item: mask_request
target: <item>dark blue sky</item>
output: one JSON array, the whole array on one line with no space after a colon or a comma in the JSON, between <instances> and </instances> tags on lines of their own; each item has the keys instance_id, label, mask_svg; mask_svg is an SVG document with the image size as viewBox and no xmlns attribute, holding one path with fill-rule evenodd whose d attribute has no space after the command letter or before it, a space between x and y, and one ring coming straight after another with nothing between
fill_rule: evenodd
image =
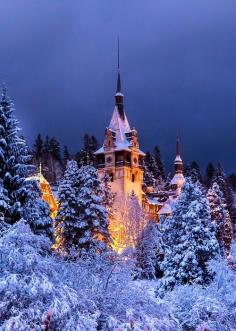
<instances>
[{"instance_id":1,"label":"dark blue sky","mask_svg":"<svg viewBox=\"0 0 236 331\"><path fill-rule=\"evenodd\" d=\"M236 0L230 0L97 0L0 0L0 80L6 81L16 106L16 115L20 120L23 131L30 143L38 132L57 136L63 144L67 144L74 151L79 149L84 132L88 132L97 136L102 141L105 127L109 122L114 104L113 98L115 89L117 50L117 37L119 33L121 48L121 68L123 89L125 94L126 112L130 122L139 132L142 150L152 149L155 144L159 144L166 164L170 165L174 156L176 130L180 129L182 141L183 159L188 162L196 158L204 168L208 161L222 162L227 172L236 172Z\"/></svg>"}]
</instances>

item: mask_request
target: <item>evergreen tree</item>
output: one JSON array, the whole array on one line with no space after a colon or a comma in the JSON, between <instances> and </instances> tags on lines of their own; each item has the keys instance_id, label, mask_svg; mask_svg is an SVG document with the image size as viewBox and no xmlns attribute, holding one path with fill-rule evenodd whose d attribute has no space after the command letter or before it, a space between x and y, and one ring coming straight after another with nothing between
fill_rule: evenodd
<instances>
[{"instance_id":1,"label":"evergreen tree","mask_svg":"<svg viewBox=\"0 0 236 331\"><path fill-rule=\"evenodd\" d=\"M206 183L207 187L211 187L210 186L212 182L213 177L215 172L215 169L212 163L211 162L207 165L206 172Z\"/></svg>"},{"instance_id":2,"label":"evergreen tree","mask_svg":"<svg viewBox=\"0 0 236 331\"><path fill-rule=\"evenodd\" d=\"M43 156L43 147L44 143L42 138L40 134L39 133L34 143L33 150L33 156L36 163L38 165L42 162Z\"/></svg>"},{"instance_id":3,"label":"evergreen tree","mask_svg":"<svg viewBox=\"0 0 236 331\"><path fill-rule=\"evenodd\" d=\"M229 184L225 174L220 164L219 163L215 171L215 173L213 178L213 182L216 182L218 185L224 196L225 201L231 216L232 206L233 208L233 202L234 198L233 197L233 193L231 188Z\"/></svg>"},{"instance_id":4,"label":"evergreen tree","mask_svg":"<svg viewBox=\"0 0 236 331\"><path fill-rule=\"evenodd\" d=\"M111 190L110 184L111 180L111 179L108 173L106 173L101 180L101 185L103 200L102 204L106 209L107 210L109 219L111 219L114 215L114 203L115 195Z\"/></svg>"},{"instance_id":5,"label":"evergreen tree","mask_svg":"<svg viewBox=\"0 0 236 331\"><path fill-rule=\"evenodd\" d=\"M225 202L223 194L220 189L217 183L213 183L212 187L208 190L207 196L210 208L211 216L211 220L215 223L216 231L216 237L218 241L221 251L222 255L224 251L223 237L224 233L224 223L226 208L227 208Z\"/></svg>"},{"instance_id":6,"label":"evergreen tree","mask_svg":"<svg viewBox=\"0 0 236 331\"><path fill-rule=\"evenodd\" d=\"M60 144L58 140L54 137L52 137L49 141L49 147L50 153L53 158L54 159L60 162L61 160L61 153Z\"/></svg>"},{"instance_id":7,"label":"evergreen tree","mask_svg":"<svg viewBox=\"0 0 236 331\"><path fill-rule=\"evenodd\" d=\"M184 167L184 176L187 177L191 177L191 168L190 164L186 164Z\"/></svg>"},{"instance_id":8,"label":"evergreen tree","mask_svg":"<svg viewBox=\"0 0 236 331\"><path fill-rule=\"evenodd\" d=\"M226 257L230 255L231 251L231 249L233 238L233 230L231 218L229 213L227 209L225 212L224 223L224 231L223 236L224 248L224 252Z\"/></svg>"},{"instance_id":9,"label":"evergreen tree","mask_svg":"<svg viewBox=\"0 0 236 331\"><path fill-rule=\"evenodd\" d=\"M77 153L76 158L77 161L80 166L85 165L93 165L94 163L94 152L98 149L99 145L97 139L93 136L91 136L86 133L83 140L84 141L83 148Z\"/></svg>"},{"instance_id":10,"label":"evergreen tree","mask_svg":"<svg viewBox=\"0 0 236 331\"><path fill-rule=\"evenodd\" d=\"M202 178L199 165L198 164L196 161L193 161L190 166L190 177L192 182L195 183L202 183Z\"/></svg>"},{"instance_id":11,"label":"evergreen tree","mask_svg":"<svg viewBox=\"0 0 236 331\"><path fill-rule=\"evenodd\" d=\"M70 254L70 252L77 248L79 238L80 230L80 225L79 214L77 209L78 183L78 167L76 161L68 161L65 173L63 178L59 185L58 194L58 212L55 221L55 226L56 246L57 248Z\"/></svg>"},{"instance_id":12,"label":"evergreen tree","mask_svg":"<svg viewBox=\"0 0 236 331\"><path fill-rule=\"evenodd\" d=\"M87 251L91 250L100 252L106 249L108 244L110 244L110 236L108 230L109 221L108 220L108 213L103 205L104 198L103 194L103 190L101 186L101 182L98 177L96 169L92 166L82 166L79 170L79 180L80 184L79 191L77 199L77 206L79 213L80 226L80 230L78 244L78 248Z\"/></svg>"},{"instance_id":13,"label":"evergreen tree","mask_svg":"<svg viewBox=\"0 0 236 331\"><path fill-rule=\"evenodd\" d=\"M154 156L157 166L159 170L159 177L161 180L165 180L165 174L164 165L163 161L161 157L161 153L159 147L157 146L155 146L154 151Z\"/></svg>"},{"instance_id":14,"label":"evergreen tree","mask_svg":"<svg viewBox=\"0 0 236 331\"><path fill-rule=\"evenodd\" d=\"M184 186L181 194L173 208L173 215L167 219L165 223L163 236L164 248L164 260L161 265L164 275L158 286L157 290L158 296L163 296L166 290L172 290L176 285L193 284L207 284L213 279L213 273L207 267L209 261L217 256L219 249L218 243L215 236L215 228L212 223L210 217L210 208L207 200L197 185L187 180Z\"/></svg>"},{"instance_id":15,"label":"evergreen tree","mask_svg":"<svg viewBox=\"0 0 236 331\"><path fill-rule=\"evenodd\" d=\"M5 197L7 197L5 201L5 208L4 215L6 223L16 223L21 217L23 208L29 194L28 184L26 180L32 168L29 164L31 157L30 157L26 143L23 139L19 137L19 132L18 123L13 114L13 110L14 106L11 100L7 96L6 88L3 88L0 106L0 176Z\"/></svg>"},{"instance_id":16,"label":"evergreen tree","mask_svg":"<svg viewBox=\"0 0 236 331\"><path fill-rule=\"evenodd\" d=\"M68 149L68 146L64 146L63 155L63 160L65 164L67 164L67 160L68 162L71 158L70 153Z\"/></svg>"},{"instance_id":17,"label":"evergreen tree","mask_svg":"<svg viewBox=\"0 0 236 331\"><path fill-rule=\"evenodd\" d=\"M42 159L42 163L43 167L42 172L45 177L50 183L54 184L58 183L62 176L63 172L63 163L61 157L61 153L60 144L56 138L55 137L51 138L48 137L50 136L46 136L43 146Z\"/></svg>"},{"instance_id":18,"label":"evergreen tree","mask_svg":"<svg viewBox=\"0 0 236 331\"><path fill-rule=\"evenodd\" d=\"M151 165L152 158L150 153L148 152L147 151L144 160L144 182L147 186L148 187L154 187L155 185L155 179L150 165Z\"/></svg>"},{"instance_id":19,"label":"evergreen tree","mask_svg":"<svg viewBox=\"0 0 236 331\"><path fill-rule=\"evenodd\" d=\"M30 180L31 190L30 194L27 199L24 207L22 216L27 222L31 228L32 231L36 234L47 236L51 241L53 238L53 232L54 234L53 226L53 222L50 216L50 210L49 206L42 198L42 194L39 188L37 181L33 179L34 180Z\"/></svg>"},{"instance_id":20,"label":"evergreen tree","mask_svg":"<svg viewBox=\"0 0 236 331\"><path fill-rule=\"evenodd\" d=\"M235 193L236 189L236 173L235 175L234 173L229 176L229 181L232 188Z\"/></svg>"},{"instance_id":21,"label":"evergreen tree","mask_svg":"<svg viewBox=\"0 0 236 331\"><path fill-rule=\"evenodd\" d=\"M135 274L135 278L142 279L151 279L160 278L163 276L163 272L160 268L160 264L163 260L164 257L162 243L162 235L159 229L158 230L158 225L151 221L149 221L145 227L138 241L136 249L136 259Z\"/></svg>"},{"instance_id":22,"label":"evergreen tree","mask_svg":"<svg viewBox=\"0 0 236 331\"><path fill-rule=\"evenodd\" d=\"M110 242L110 238L108 230L108 213L103 205L104 198L100 180L98 179L96 169L91 166L82 166L79 170L76 161L69 161L62 181L59 187L59 208L56 220L56 246L70 255L74 251L76 255L86 252L100 252L106 249L107 246Z\"/></svg>"}]
</instances>

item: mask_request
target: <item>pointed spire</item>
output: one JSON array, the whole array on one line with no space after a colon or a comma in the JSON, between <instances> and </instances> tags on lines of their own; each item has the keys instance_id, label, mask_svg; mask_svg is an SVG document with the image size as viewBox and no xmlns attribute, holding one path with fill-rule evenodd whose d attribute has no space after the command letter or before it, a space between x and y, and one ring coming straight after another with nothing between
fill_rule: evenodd
<instances>
[{"instance_id":1,"label":"pointed spire","mask_svg":"<svg viewBox=\"0 0 236 331\"><path fill-rule=\"evenodd\" d=\"M117 57L118 63L117 69L118 71L117 82L117 86L116 93L121 93L121 84L120 69L120 49L119 40L119 36L118 39L118 59Z\"/></svg>"},{"instance_id":2,"label":"pointed spire","mask_svg":"<svg viewBox=\"0 0 236 331\"><path fill-rule=\"evenodd\" d=\"M180 138L179 131L177 131L176 144L176 155L174 163L175 167L175 173L183 173L183 163L180 153Z\"/></svg>"},{"instance_id":3,"label":"pointed spire","mask_svg":"<svg viewBox=\"0 0 236 331\"><path fill-rule=\"evenodd\" d=\"M120 68L120 48L119 37L118 40L118 59L117 57L118 62L117 71L118 69L117 84L115 99L115 102L118 109L119 114L122 120L126 119L125 118L124 111L124 99L123 95L121 91L121 85Z\"/></svg>"},{"instance_id":4,"label":"pointed spire","mask_svg":"<svg viewBox=\"0 0 236 331\"><path fill-rule=\"evenodd\" d=\"M176 144L176 156L180 156L180 140L179 131L177 131Z\"/></svg>"}]
</instances>

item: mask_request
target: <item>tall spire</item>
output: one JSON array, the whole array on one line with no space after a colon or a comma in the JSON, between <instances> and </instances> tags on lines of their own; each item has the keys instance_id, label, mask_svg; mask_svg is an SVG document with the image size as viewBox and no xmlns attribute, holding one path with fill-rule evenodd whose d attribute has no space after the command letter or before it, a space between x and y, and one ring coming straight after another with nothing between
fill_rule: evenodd
<instances>
[{"instance_id":1,"label":"tall spire","mask_svg":"<svg viewBox=\"0 0 236 331\"><path fill-rule=\"evenodd\" d=\"M176 157L177 155L180 156L180 142L179 131L177 131L176 144Z\"/></svg>"},{"instance_id":2,"label":"tall spire","mask_svg":"<svg viewBox=\"0 0 236 331\"><path fill-rule=\"evenodd\" d=\"M125 120L124 107L124 97L121 91L121 85L120 68L120 50L119 37L118 40L118 59L117 57L118 62L117 71L118 69L117 84L115 99L115 103L119 113L120 118L124 121Z\"/></svg>"},{"instance_id":3,"label":"tall spire","mask_svg":"<svg viewBox=\"0 0 236 331\"><path fill-rule=\"evenodd\" d=\"M118 64L117 68L118 72L117 81L117 86L116 93L121 93L121 84L120 69L120 51L119 40L119 36L118 39L118 59L117 57L118 63L116 64Z\"/></svg>"},{"instance_id":4,"label":"tall spire","mask_svg":"<svg viewBox=\"0 0 236 331\"><path fill-rule=\"evenodd\" d=\"M176 144L176 155L174 164L175 166L175 173L183 173L183 164L182 159L180 153L180 140L179 131L177 131Z\"/></svg>"}]
</instances>

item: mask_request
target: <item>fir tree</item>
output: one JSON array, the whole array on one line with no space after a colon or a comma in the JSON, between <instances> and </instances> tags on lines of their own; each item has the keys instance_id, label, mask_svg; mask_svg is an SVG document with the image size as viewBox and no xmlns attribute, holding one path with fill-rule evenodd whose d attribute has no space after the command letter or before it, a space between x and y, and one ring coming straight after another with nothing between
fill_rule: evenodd
<instances>
[{"instance_id":1,"label":"fir tree","mask_svg":"<svg viewBox=\"0 0 236 331\"><path fill-rule=\"evenodd\" d=\"M92 136L91 136L86 133L83 140L84 141L83 148L77 153L76 158L77 161L80 166L85 165L93 165L94 163L94 152L98 149L99 145L97 140L96 137Z\"/></svg>"},{"instance_id":2,"label":"fir tree","mask_svg":"<svg viewBox=\"0 0 236 331\"><path fill-rule=\"evenodd\" d=\"M187 177L191 177L191 167L189 163L185 165L184 168L184 176Z\"/></svg>"},{"instance_id":3,"label":"fir tree","mask_svg":"<svg viewBox=\"0 0 236 331\"><path fill-rule=\"evenodd\" d=\"M0 177L2 180L2 186L4 191L4 195L8 198L4 201L8 206L5 210L5 221L12 224L18 221L21 217L23 208L29 194L28 184L26 180L32 168L29 164L31 157L29 154L26 143L23 139L19 137L19 130L18 123L13 114L13 109L14 107L12 101L7 96L6 88L3 88L0 106Z\"/></svg>"},{"instance_id":4,"label":"fir tree","mask_svg":"<svg viewBox=\"0 0 236 331\"><path fill-rule=\"evenodd\" d=\"M144 159L144 183L145 183L147 187L154 187L155 185L155 179L150 165L151 165L152 156L151 155L149 152L147 152Z\"/></svg>"},{"instance_id":5,"label":"fir tree","mask_svg":"<svg viewBox=\"0 0 236 331\"><path fill-rule=\"evenodd\" d=\"M211 187L210 186L212 182L213 177L215 172L215 169L212 163L211 162L207 165L206 172L206 183L207 187Z\"/></svg>"},{"instance_id":6,"label":"fir tree","mask_svg":"<svg viewBox=\"0 0 236 331\"><path fill-rule=\"evenodd\" d=\"M229 213L228 210L225 210L224 221L224 231L223 235L224 251L226 257L228 257L229 256L231 252L231 248L233 239L233 230L231 218Z\"/></svg>"},{"instance_id":7,"label":"fir tree","mask_svg":"<svg viewBox=\"0 0 236 331\"><path fill-rule=\"evenodd\" d=\"M55 226L56 246L57 248L70 254L70 252L77 248L79 238L80 230L80 225L79 214L77 209L78 183L78 167L76 161L68 161L66 170L63 178L59 185L58 194L58 211L55 222Z\"/></svg>"},{"instance_id":8,"label":"fir tree","mask_svg":"<svg viewBox=\"0 0 236 331\"><path fill-rule=\"evenodd\" d=\"M136 255L135 278L142 279L151 279L160 278L163 276L163 272L160 268L160 264L163 260L164 257L162 243L162 235L159 229L158 230L158 225L150 221L145 227L138 241L136 249Z\"/></svg>"},{"instance_id":9,"label":"fir tree","mask_svg":"<svg viewBox=\"0 0 236 331\"><path fill-rule=\"evenodd\" d=\"M102 204L106 209L107 210L109 219L111 219L114 215L114 203L115 195L111 190L110 184L111 180L111 179L108 173L106 173L101 180L101 185L103 200Z\"/></svg>"},{"instance_id":10,"label":"fir tree","mask_svg":"<svg viewBox=\"0 0 236 331\"><path fill-rule=\"evenodd\" d=\"M236 192L236 174L234 173L232 173L229 177L229 181L231 186L234 192L235 190Z\"/></svg>"},{"instance_id":11,"label":"fir tree","mask_svg":"<svg viewBox=\"0 0 236 331\"><path fill-rule=\"evenodd\" d=\"M231 213L233 205L233 193L231 188L229 184L225 174L220 164L218 164L217 168L216 168L214 176L212 181L217 183L224 196L225 201L227 205L227 207L231 215Z\"/></svg>"},{"instance_id":12,"label":"fir tree","mask_svg":"<svg viewBox=\"0 0 236 331\"><path fill-rule=\"evenodd\" d=\"M49 206L42 198L42 194L39 188L39 186L36 180L32 179L30 182L31 190L30 194L27 199L24 207L22 216L27 222L35 234L47 236L51 241L53 238L53 232L54 234L53 226L53 222L50 216L50 210Z\"/></svg>"},{"instance_id":13,"label":"fir tree","mask_svg":"<svg viewBox=\"0 0 236 331\"><path fill-rule=\"evenodd\" d=\"M58 183L62 176L63 172L63 163L61 157L60 143L58 141L55 137L51 138L48 137L50 136L46 136L43 147L43 155L42 159L43 167L43 173L45 177L50 183L54 184Z\"/></svg>"},{"instance_id":14,"label":"fir tree","mask_svg":"<svg viewBox=\"0 0 236 331\"><path fill-rule=\"evenodd\" d=\"M217 183L213 183L212 187L208 190L207 196L210 208L211 216L211 220L215 223L216 229L216 237L218 241L221 251L222 255L224 251L223 243L224 225L224 221L226 209L227 208L225 202L224 196Z\"/></svg>"},{"instance_id":15,"label":"fir tree","mask_svg":"<svg viewBox=\"0 0 236 331\"><path fill-rule=\"evenodd\" d=\"M172 290L176 285L191 284L209 284L213 277L213 273L207 267L210 260L216 257L219 251L219 247L215 235L215 228L212 223L210 217L210 208L207 200L197 185L188 180L184 186L181 194L173 208L173 215L167 219L164 228L163 240L164 244L164 260L161 267L164 272L164 276L158 285L157 292L159 296L163 296L166 290Z\"/></svg>"},{"instance_id":16,"label":"fir tree","mask_svg":"<svg viewBox=\"0 0 236 331\"><path fill-rule=\"evenodd\" d=\"M79 191L77 199L77 205L79 216L80 224L79 222L80 229L78 245L78 248L87 251L91 250L100 252L106 249L108 244L110 243L110 236L108 230L109 221L108 220L108 213L103 205L104 198L100 180L98 178L96 169L92 166L82 166L79 171Z\"/></svg>"},{"instance_id":17,"label":"fir tree","mask_svg":"<svg viewBox=\"0 0 236 331\"><path fill-rule=\"evenodd\" d=\"M64 164L65 162L67 165L67 160L68 162L71 158L70 153L68 147L69 146L64 146L63 155Z\"/></svg>"},{"instance_id":18,"label":"fir tree","mask_svg":"<svg viewBox=\"0 0 236 331\"><path fill-rule=\"evenodd\" d=\"M74 252L77 255L86 252L100 252L106 249L108 243L110 243L110 238L108 230L108 213L103 205L104 200L103 191L100 180L98 179L96 169L91 166L82 166L79 170L76 161L69 161L62 181L59 187L59 208L56 220L56 246L70 255Z\"/></svg>"},{"instance_id":19,"label":"fir tree","mask_svg":"<svg viewBox=\"0 0 236 331\"><path fill-rule=\"evenodd\" d=\"M42 138L40 134L39 133L34 143L33 150L33 156L36 163L38 165L42 162L43 156L43 147L44 143Z\"/></svg>"},{"instance_id":20,"label":"fir tree","mask_svg":"<svg viewBox=\"0 0 236 331\"><path fill-rule=\"evenodd\" d=\"M193 161L190 166L190 176L191 180L193 183L197 183L201 184L202 182L202 178L199 165L198 164L196 161Z\"/></svg>"},{"instance_id":21,"label":"fir tree","mask_svg":"<svg viewBox=\"0 0 236 331\"><path fill-rule=\"evenodd\" d=\"M56 138L54 137L52 137L49 142L49 149L50 153L54 159L60 162L61 160L61 153L60 144Z\"/></svg>"},{"instance_id":22,"label":"fir tree","mask_svg":"<svg viewBox=\"0 0 236 331\"><path fill-rule=\"evenodd\" d=\"M154 156L157 166L159 170L159 177L161 180L165 180L165 174L164 165L163 161L161 157L161 153L159 148L157 145L154 149Z\"/></svg>"}]
</instances>

